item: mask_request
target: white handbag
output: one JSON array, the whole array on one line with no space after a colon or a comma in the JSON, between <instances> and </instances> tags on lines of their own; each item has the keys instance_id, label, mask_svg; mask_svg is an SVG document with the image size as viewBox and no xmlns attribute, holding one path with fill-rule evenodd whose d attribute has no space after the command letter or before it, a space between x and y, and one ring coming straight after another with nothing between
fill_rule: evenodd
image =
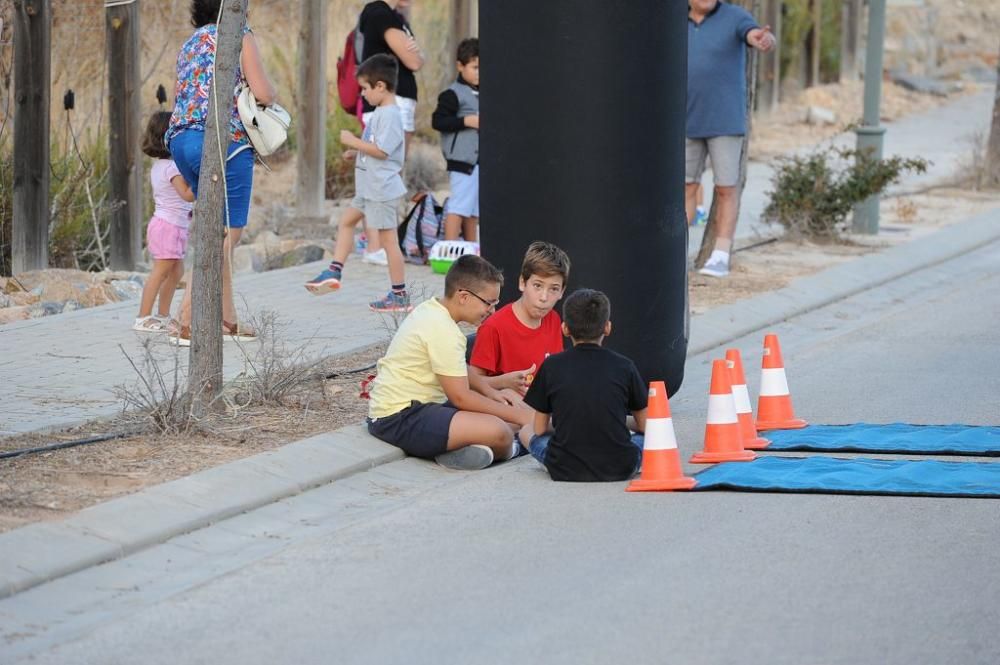
<instances>
[{"instance_id":1,"label":"white handbag","mask_svg":"<svg viewBox=\"0 0 1000 665\"><path fill-rule=\"evenodd\" d=\"M287 139L288 132L291 122L290 114L277 103L267 106L259 105L249 86L245 84L237 97L237 106L240 117L254 150L261 156L267 156L273 154Z\"/></svg>"}]
</instances>

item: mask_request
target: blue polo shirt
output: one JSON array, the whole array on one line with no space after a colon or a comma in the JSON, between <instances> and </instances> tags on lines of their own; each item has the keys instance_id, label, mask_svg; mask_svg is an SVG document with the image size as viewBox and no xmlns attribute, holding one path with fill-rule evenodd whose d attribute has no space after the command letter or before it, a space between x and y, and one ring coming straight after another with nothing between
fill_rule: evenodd
<instances>
[{"instance_id":1,"label":"blue polo shirt","mask_svg":"<svg viewBox=\"0 0 1000 665\"><path fill-rule=\"evenodd\" d=\"M746 35L752 29L759 27L752 15L742 8L720 1L699 25L688 17L688 69L686 135L689 139L733 135L743 136L746 132L745 116L746 106Z\"/></svg>"}]
</instances>

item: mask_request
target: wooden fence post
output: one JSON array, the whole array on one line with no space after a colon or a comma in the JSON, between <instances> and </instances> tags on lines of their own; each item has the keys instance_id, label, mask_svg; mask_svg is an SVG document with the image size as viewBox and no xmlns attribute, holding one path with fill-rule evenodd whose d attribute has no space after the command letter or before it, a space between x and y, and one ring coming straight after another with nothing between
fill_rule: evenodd
<instances>
[{"instance_id":1,"label":"wooden fence post","mask_svg":"<svg viewBox=\"0 0 1000 665\"><path fill-rule=\"evenodd\" d=\"M14 0L14 84L13 209L11 249L12 274L46 268L48 263L48 241L50 178L50 155L49 132L51 61L50 51L51 11L50 0Z\"/></svg>"},{"instance_id":2,"label":"wooden fence post","mask_svg":"<svg viewBox=\"0 0 1000 665\"><path fill-rule=\"evenodd\" d=\"M324 215L325 187L325 129L327 98L326 59L327 0L301 0L301 25L299 39L299 106L297 126L297 216L301 218L318 218Z\"/></svg>"},{"instance_id":3,"label":"wooden fence post","mask_svg":"<svg viewBox=\"0 0 1000 665\"><path fill-rule=\"evenodd\" d=\"M137 1L106 6L106 49L108 65L109 105L109 199L111 203L110 266L119 270L132 270L141 254L142 240L142 182L143 166L140 150L140 115L139 92L140 86L139 7Z\"/></svg>"}]
</instances>

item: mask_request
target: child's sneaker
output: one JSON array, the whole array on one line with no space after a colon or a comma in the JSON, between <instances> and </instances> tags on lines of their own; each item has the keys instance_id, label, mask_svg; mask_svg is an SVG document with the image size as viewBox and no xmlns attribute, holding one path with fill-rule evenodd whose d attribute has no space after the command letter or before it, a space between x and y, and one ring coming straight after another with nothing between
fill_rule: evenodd
<instances>
[{"instance_id":1,"label":"child's sneaker","mask_svg":"<svg viewBox=\"0 0 1000 665\"><path fill-rule=\"evenodd\" d=\"M478 470L486 468L492 464L494 458L492 450L487 446L476 444L467 446L435 456L435 461L441 466L449 469L460 470Z\"/></svg>"},{"instance_id":2,"label":"child's sneaker","mask_svg":"<svg viewBox=\"0 0 1000 665\"><path fill-rule=\"evenodd\" d=\"M305 288L315 295L322 295L339 289L341 285L342 275L341 271L337 270L326 269L305 284Z\"/></svg>"},{"instance_id":3,"label":"child's sneaker","mask_svg":"<svg viewBox=\"0 0 1000 665\"><path fill-rule=\"evenodd\" d=\"M384 266L388 266L388 261L386 252L384 248L374 252L364 252L362 262L368 264Z\"/></svg>"},{"instance_id":4,"label":"child's sneaker","mask_svg":"<svg viewBox=\"0 0 1000 665\"><path fill-rule=\"evenodd\" d=\"M725 277L729 275L729 262L723 258L715 257L711 257L699 271L699 274L716 277Z\"/></svg>"},{"instance_id":5,"label":"child's sneaker","mask_svg":"<svg viewBox=\"0 0 1000 665\"><path fill-rule=\"evenodd\" d=\"M708 216L707 211L703 207L699 206L696 209L696 213L691 223L691 226L702 226L706 225Z\"/></svg>"},{"instance_id":6,"label":"child's sneaker","mask_svg":"<svg viewBox=\"0 0 1000 665\"><path fill-rule=\"evenodd\" d=\"M413 310L408 294L400 294L390 291L386 296L378 300L370 302L369 306L372 312L409 312Z\"/></svg>"}]
</instances>

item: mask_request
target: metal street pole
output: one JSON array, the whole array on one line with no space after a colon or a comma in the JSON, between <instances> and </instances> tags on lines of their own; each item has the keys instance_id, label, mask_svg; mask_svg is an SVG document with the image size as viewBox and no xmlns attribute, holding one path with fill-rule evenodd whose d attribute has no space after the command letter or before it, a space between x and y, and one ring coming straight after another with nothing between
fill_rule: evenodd
<instances>
[{"instance_id":1,"label":"metal street pole","mask_svg":"<svg viewBox=\"0 0 1000 665\"><path fill-rule=\"evenodd\" d=\"M864 83L864 106L862 126L856 128L858 152L874 159L881 159L883 154L883 135L886 129L880 125L880 106L885 26L886 0L871 0L869 7L868 36L867 40ZM880 198L877 194L854 206L853 229L855 233L877 234L879 229L879 208Z\"/></svg>"}]
</instances>

